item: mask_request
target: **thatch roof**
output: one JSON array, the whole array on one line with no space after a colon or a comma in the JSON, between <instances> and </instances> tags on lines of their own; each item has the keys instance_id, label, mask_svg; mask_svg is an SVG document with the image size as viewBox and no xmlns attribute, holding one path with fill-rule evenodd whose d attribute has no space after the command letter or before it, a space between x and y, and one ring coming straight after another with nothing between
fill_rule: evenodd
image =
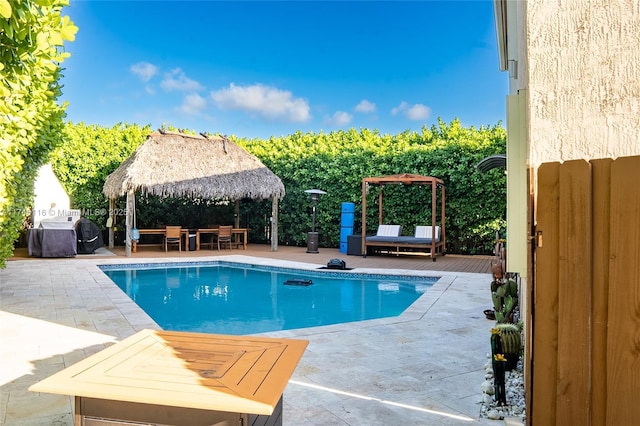
<instances>
[{"instance_id":1,"label":"thatch roof","mask_svg":"<svg viewBox=\"0 0 640 426\"><path fill-rule=\"evenodd\" d=\"M144 143L112 173L108 176L103 187L103 193L110 198L121 196L130 191L141 191L154 195L176 197L185 197L233 201L245 198L255 199L284 198L285 190L282 181L257 158L224 137L195 135L166 132L149 134Z\"/></svg>"}]
</instances>

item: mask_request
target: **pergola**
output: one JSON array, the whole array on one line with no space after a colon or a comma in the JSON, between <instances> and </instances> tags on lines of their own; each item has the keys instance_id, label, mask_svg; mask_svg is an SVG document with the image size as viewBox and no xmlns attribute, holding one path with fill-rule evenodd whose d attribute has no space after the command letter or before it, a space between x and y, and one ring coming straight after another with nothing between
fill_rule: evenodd
<instances>
[{"instance_id":1,"label":"pergola","mask_svg":"<svg viewBox=\"0 0 640 426\"><path fill-rule=\"evenodd\" d=\"M445 188L444 181L438 178L413 174L405 173L403 174L363 178L362 183L362 253L366 255L366 244L367 228L366 224L367 210L367 198L368 188L375 185L383 187L386 185L414 185L427 186L431 191L431 204L430 202L432 227L441 226L441 235L440 244L442 244L442 252L445 253ZM381 190L378 195L378 225L383 224L383 191ZM438 201L438 191L440 194L440 214L438 215L437 207Z\"/></svg>"},{"instance_id":2,"label":"pergola","mask_svg":"<svg viewBox=\"0 0 640 426\"><path fill-rule=\"evenodd\" d=\"M131 232L133 225L134 193L139 190L151 195L177 197L186 197L237 202L243 199L272 199L271 236L271 250L277 252L278 228L278 201L285 196L285 187L281 180L257 158L223 136L196 135L159 131L149 135L144 143L112 173L107 178L103 187L103 192L109 199L110 222L114 222L114 211L116 197L127 195L126 224L126 255L131 256ZM113 228L109 228L109 248L114 246Z\"/></svg>"}]
</instances>

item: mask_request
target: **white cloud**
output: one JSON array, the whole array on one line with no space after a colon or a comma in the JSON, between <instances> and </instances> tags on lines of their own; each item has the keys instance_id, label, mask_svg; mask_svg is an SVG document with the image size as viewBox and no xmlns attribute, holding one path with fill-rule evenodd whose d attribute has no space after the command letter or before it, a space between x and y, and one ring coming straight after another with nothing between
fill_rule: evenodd
<instances>
[{"instance_id":1,"label":"white cloud","mask_svg":"<svg viewBox=\"0 0 640 426\"><path fill-rule=\"evenodd\" d=\"M376 111L376 104L364 99L358 103L355 108L356 113L357 112L366 113L371 113Z\"/></svg>"},{"instance_id":2,"label":"white cloud","mask_svg":"<svg viewBox=\"0 0 640 426\"><path fill-rule=\"evenodd\" d=\"M396 107L392 108L391 113L392 115L396 115L401 112L406 110L408 107L408 106L407 102L403 101Z\"/></svg>"},{"instance_id":3,"label":"white cloud","mask_svg":"<svg viewBox=\"0 0 640 426\"><path fill-rule=\"evenodd\" d=\"M402 113L406 117L411 120L419 121L424 120L430 117L431 113L431 109L427 106L422 104L418 104L410 105L406 102L402 101L399 105L391 110L391 115L396 115Z\"/></svg>"},{"instance_id":4,"label":"white cloud","mask_svg":"<svg viewBox=\"0 0 640 426\"><path fill-rule=\"evenodd\" d=\"M299 98L295 98L290 91L282 90L274 87L258 84L247 86L237 86L232 82L229 87L216 91L211 92L211 97L215 102L219 108L240 110L258 114L269 119L280 119L292 122L305 122L311 119L310 112L310 108L306 100Z\"/></svg>"},{"instance_id":5,"label":"white cloud","mask_svg":"<svg viewBox=\"0 0 640 426\"><path fill-rule=\"evenodd\" d=\"M174 90L181 91L196 91L204 89L202 85L196 81L189 78L186 75L180 68L176 68L170 72L165 74L164 78L161 83L161 87L166 91L170 91Z\"/></svg>"},{"instance_id":6,"label":"white cloud","mask_svg":"<svg viewBox=\"0 0 640 426\"><path fill-rule=\"evenodd\" d=\"M184 113L190 115L198 115L201 111L205 109L207 105L206 99L201 96L197 94L193 93L188 95L184 97L183 102L179 109Z\"/></svg>"},{"instance_id":7,"label":"white cloud","mask_svg":"<svg viewBox=\"0 0 640 426\"><path fill-rule=\"evenodd\" d=\"M331 117L327 119L327 122L332 125L340 127L343 126L347 125L352 121L353 117L352 115L346 112L341 111L337 111Z\"/></svg>"},{"instance_id":8,"label":"white cloud","mask_svg":"<svg viewBox=\"0 0 640 426\"><path fill-rule=\"evenodd\" d=\"M129 70L136 75L144 82L148 82L153 76L157 74L158 70L158 67L154 65L147 62L142 61L132 65Z\"/></svg>"},{"instance_id":9,"label":"white cloud","mask_svg":"<svg viewBox=\"0 0 640 426\"><path fill-rule=\"evenodd\" d=\"M431 114L431 109L425 105L421 104L415 104L408 109L405 114L409 119L417 121L424 120L428 119Z\"/></svg>"}]
</instances>

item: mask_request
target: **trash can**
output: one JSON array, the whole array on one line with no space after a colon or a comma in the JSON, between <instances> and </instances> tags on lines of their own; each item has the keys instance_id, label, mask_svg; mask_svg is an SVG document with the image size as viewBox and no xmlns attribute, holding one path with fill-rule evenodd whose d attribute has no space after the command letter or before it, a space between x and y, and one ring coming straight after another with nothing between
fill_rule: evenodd
<instances>
[{"instance_id":1,"label":"trash can","mask_svg":"<svg viewBox=\"0 0 640 426\"><path fill-rule=\"evenodd\" d=\"M189 245L188 243L189 251L195 251L196 249L196 234L192 234L190 233L189 232L188 237Z\"/></svg>"},{"instance_id":2,"label":"trash can","mask_svg":"<svg viewBox=\"0 0 640 426\"><path fill-rule=\"evenodd\" d=\"M362 235L349 235L347 238L347 255L353 255L362 256Z\"/></svg>"}]
</instances>

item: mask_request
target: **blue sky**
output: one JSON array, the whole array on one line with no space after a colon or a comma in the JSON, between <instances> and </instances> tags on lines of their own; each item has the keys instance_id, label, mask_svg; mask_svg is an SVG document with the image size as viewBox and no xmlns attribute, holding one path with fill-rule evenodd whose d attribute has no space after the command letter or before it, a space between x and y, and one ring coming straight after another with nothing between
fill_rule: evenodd
<instances>
[{"instance_id":1,"label":"blue sky","mask_svg":"<svg viewBox=\"0 0 640 426\"><path fill-rule=\"evenodd\" d=\"M458 117L464 126L504 125L508 75L499 71L492 1L326 1L322 2L300 1L107 1L75 0L64 10L79 28L75 41L64 46L72 56L64 62L62 101L68 101L67 120L111 127L120 122L160 127L164 123L178 128L252 138L288 135L297 131L318 133L350 128L375 130L388 135L433 125L439 117L448 122Z\"/></svg>"}]
</instances>

